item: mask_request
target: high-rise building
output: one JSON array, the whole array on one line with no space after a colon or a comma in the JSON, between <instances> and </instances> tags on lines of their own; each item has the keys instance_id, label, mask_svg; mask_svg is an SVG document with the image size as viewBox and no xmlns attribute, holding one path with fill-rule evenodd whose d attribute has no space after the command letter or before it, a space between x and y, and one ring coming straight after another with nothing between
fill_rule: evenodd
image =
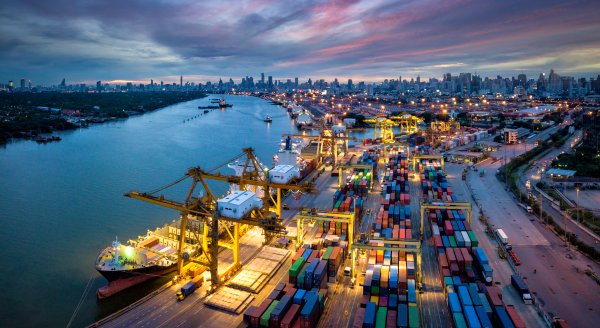
<instances>
[{"instance_id":1,"label":"high-rise building","mask_svg":"<svg viewBox=\"0 0 600 328\"><path fill-rule=\"evenodd\" d=\"M294 84L294 88L297 89L299 84L299 82L298 77L295 77Z\"/></svg>"},{"instance_id":2,"label":"high-rise building","mask_svg":"<svg viewBox=\"0 0 600 328\"><path fill-rule=\"evenodd\" d=\"M261 82L264 86L265 81L265 77L264 73L261 73Z\"/></svg>"},{"instance_id":3,"label":"high-rise building","mask_svg":"<svg viewBox=\"0 0 600 328\"><path fill-rule=\"evenodd\" d=\"M102 91L102 86L101 81L97 81L96 84L96 90L98 91Z\"/></svg>"},{"instance_id":4,"label":"high-rise building","mask_svg":"<svg viewBox=\"0 0 600 328\"><path fill-rule=\"evenodd\" d=\"M8 80L8 87L9 91L12 91L14 88L14 83L11 79L9 82Z\"/></svg>"},{"instance_id":5,"label":"high-rise building","mask_svg":"<svg viewBox=\"0 0 600 328\"><path fill-rule=\"evenodd\" d=\"M66 80L64 77L61 82L60 87L62 88L66 87Z\"/></svg>"},{"instance_id":6,"label":"high-rise building","mask_svg":"<svg viewBox=\"0 0 600 328\"><path fill-rule=\"evenodd\" d=\"M270 91L273 87L273 80L272 76L268 76L268 82L267 86Z\"/></svg>"},{"instance_id":7,"label":"high-rise building","mask_svg":"<svg viewBox=\"0 0 600 328\"><path fill-rule=\"evenodd\" d=\"M23 77L20 81L20 88L21 90L25 89L25 80Z\"/></svg>"},{"instance_id":8,"label":"high-rise building","mask_svg":"<svg viewBox=\"0 0 600 328\"><path fill-rule=\"evenodd\" d=\"M183 78L181 74L180 79L180 87L183 87Z\"/></svg>"}]
</instances>

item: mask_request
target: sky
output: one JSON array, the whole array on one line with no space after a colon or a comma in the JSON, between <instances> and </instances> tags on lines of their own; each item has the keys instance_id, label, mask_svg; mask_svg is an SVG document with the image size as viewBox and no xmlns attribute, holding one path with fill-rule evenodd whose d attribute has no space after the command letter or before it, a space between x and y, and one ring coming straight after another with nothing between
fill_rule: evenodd
<instances>
[{"instance_id":1,"label":"sky","mask_svg":"<svg viewBox=\"0 0 600 328\"><path fill-rule=\"evenodd\" d=\"M355 81L377 81L387 78L440 77L445 73L471 72L486 76L515 76L523 72L533 79L552 68L561 75L593 77L600 73L600 1L511 0L319 1L250 0L246 1L180 0L1 0L0 8L0 81L28 79L35 85L59 84L63 77L70 83L103 81L178 82L181 74L185 81L201 82L232 77L238 82L243 75L259 77L261 72L279 79L299 77L301 81L310 78L351 78Z\"/></svg>"}]
</instances>

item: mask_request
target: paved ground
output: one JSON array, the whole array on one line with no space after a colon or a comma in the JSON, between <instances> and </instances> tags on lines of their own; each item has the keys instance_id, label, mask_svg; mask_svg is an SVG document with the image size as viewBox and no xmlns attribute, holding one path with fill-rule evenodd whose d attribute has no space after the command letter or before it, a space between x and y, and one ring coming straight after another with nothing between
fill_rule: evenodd
<instances>
[{"instance_id":1,"label":"paved ground","mask_svg":"<svg viewBox=\"0 0 600 328\"><path fill-rule=\"evenodd\" d=\"M597 211L596 215L600 215L600 190L580 190L579 195L579 203L580 209L583 208L592 210ZM568 189L563 192L574 204L577 200L576 190L574 189Z\"/></svg>"},{"instance_id":2,"label":"paved ground","mask_svg":"<svg viewBox=\"0 0 600 328\"><path fill-rule=\"evenodd\" d=\"M506 304L513 304L517 308L527 327L544 327L541 319L533 307L523 304L514 288L512 288L510 281L510 276L514 273L507 261L501 259L498 255L496 241L489 236L485 231L485 226L477 219L479 216L479 210L471 197L466 185L461 178L461 174L464 166L457 164L447 164L446 169L449 183L455 194L460 199L471 203L473 210L473 218L471 226L479 241L481 249L483 248L490 261L490 265L494 272L494 281L501 290ZM479 179L479 175L474 172L469 174L469 178ZM486 203L493 203L494 199L488 198Z\"/></svg>"},{"instance_id":3,"label":"paved ground","mask_svg":"<svg viewBox=\"0 0 600 328\"><path fill-rule=\"evenodd\" d=\"M545 310L567 320L574 327L590 327L600 320L600 311L598 305L600 286L582 273L585 268L590 268L599 273L600 267L578 253L566 249L563 242L549 231L534 217L517 205L518 200L514 199L510 203L512 196L501 187L505 186L492 176L481 178L476 174L470 173L467 180L473 187L475 197L479 199L486 215L494 225L505 230L523 264L517 268L524 277ZM488 172L494 172L499 163L493 163L489 161L481 164L489 168ZM510 280L502 282L505 286L510 284ZM538 273L533 274L534 268Z\"/></svg>"}]
</instances>

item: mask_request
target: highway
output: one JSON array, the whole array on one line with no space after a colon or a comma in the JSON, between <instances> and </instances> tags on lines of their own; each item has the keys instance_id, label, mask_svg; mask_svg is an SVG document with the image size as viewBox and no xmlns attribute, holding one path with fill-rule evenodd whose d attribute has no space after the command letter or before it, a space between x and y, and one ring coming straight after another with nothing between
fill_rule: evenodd
<instances>
[{"instance_id":1,"label":"highway","mask_svg":"<svg viewBox=\"0 0 600 328\"><path fill-rule=\"evenodd\" d=\"M535 158L532 162L537 163L529 167L525 165L521 167L517 173L518 177L518 187L525 195L529 191L526 186L526 182L529 180L531 184L531 193L536 199L540 200L540 194L535 190L534 186L540 179L541 169L547 169L545 163L549 164L559 155L564 152L569 152L571 149L571 144L575 143L581 136L581 132L578 131L568 139L562 147L558 148L553 148L539 157ZM557 219L561 226L571 233L576 233L579 239L600 251L600 237L594 234L583 226L577 224L577 222L552 205L547 199L542 199L542 205L545 211L553 218Z\"/></svg>"},{"instance_id":2,"label":"highway","mask_svg":"<svg viewBox=\"0 0 600 328\"><path fill-rule=\"evenodd\" d=\"M565 319L574 327L593 327L600 319L600 308L597 301L600 287L582 272L588 267L599 273L600 267L580 254L564 247L564 242L546 229L544 225L518 205L518 201L509 193L493 174L499 168L501 161L487 161L476 165L488 172L483 178L471 170L467 178L475 197L482 206L485 215L493 226L504 230L509 237L510 242L523 264L517 268L538 299L539 304L548 312ZM513 154L524 152L527 147L517 146ZM504 273L501 277L504 286L510 283ZM511 287L503 289L503 293L507 290L512 291ZM505 152L500 150L496 158Z\"/></svg>"}]
</instances>

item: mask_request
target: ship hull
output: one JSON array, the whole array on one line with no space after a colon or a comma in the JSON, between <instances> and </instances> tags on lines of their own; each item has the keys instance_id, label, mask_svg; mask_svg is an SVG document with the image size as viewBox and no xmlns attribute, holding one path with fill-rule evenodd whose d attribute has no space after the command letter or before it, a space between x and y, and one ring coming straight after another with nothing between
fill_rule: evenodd
<instances>
[{"instance_id":1,"label":"ship hull","mask_svg":"<svg viewBox=\"0 0 600 328\"><path fill-rule=\"evenodd\" d=\"M154 266L142 268L134 270L110 271L104 271L98 270L99 273L106 278L109 282L107 285L102 287L97 290L97 297L101 299L109 297L123 290L144 282L150 280L163 276L176 270L178 265L174 264L168 267L158 266Z\"/></svg>"}]
</instances>

